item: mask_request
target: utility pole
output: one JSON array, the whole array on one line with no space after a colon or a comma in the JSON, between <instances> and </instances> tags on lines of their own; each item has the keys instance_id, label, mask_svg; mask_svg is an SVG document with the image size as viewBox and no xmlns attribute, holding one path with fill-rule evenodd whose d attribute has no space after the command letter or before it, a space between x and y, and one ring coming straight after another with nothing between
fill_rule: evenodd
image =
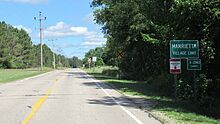
<instances>
[{"instance_id":1,"label":"utility pole","mask_svg":"<svg viewBox=\"0 0 220 124\"><path fill-rule=\"evenodd\" d=\"M39 12L39 18L35 17L34 16L34 20L40 21L39 22L40 28L40 40L41 54L41 72L43 69L43 47L42 44L43 46L42 41L42 37L43 39L42 32L43 30L42 25L42 21L47 19L45 18L47 17L42 17L42 12Z\"/></svg>"},{"instance_id":2,"label":"utility pole","mask_svg":"<svg viewBox=\"0 0 220 124\"><path fill-rule=\"evenodd\" d=\"M54 42L53 38L52 40L48 40L48 41L52 41L52 43L53 49L52 47L53 51L52 50L53 54L53 65L55 71L56 68L56 59L54 49L55 51L54 47L55 47L53 40ZM57 40L56 38L55 40Z\"/></svg>"},{"instance_id":3,"label":"utility pole","mask_svg":"<svg viewBox=\"0 0 220 124\"><path fill-rule=\"evenodd\" d=\"M54 71L56 69L56 65L55 58L55 53L53 51L53 63Z\"/></svg>"},{"instance_id":4,"label":"utility pole","mask_svg":"<svg viewBox=\"0 0 220 124\"><path fill-rule=\"evenodd\" d=\"M60 47L57 51L59 52L58 60L59 62L60 67L62 64L62 49Z\"/></svg>"}]
</instances>

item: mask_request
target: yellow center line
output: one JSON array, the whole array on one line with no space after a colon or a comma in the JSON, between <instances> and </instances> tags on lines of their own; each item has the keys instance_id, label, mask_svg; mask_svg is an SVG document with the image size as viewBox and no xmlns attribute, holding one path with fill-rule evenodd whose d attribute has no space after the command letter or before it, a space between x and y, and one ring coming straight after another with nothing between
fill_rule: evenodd
<instances>
[{"instance_id":1,"label":"yellow center line","mask_svg":"<svg viewBox=\"0 0 220 124\"><path fill-rule=\"evenodd\" d=\"M51 88L47 90L46 94L40 98L36 101L32 108L32 110L25 119L22 123L23 124L27 124L36 113L40 108L45 101L49 96L51 93L55 88L58 83L58 79L55 79L51 82L54 83L52 87Z\"/></svg>"}]
</instances>

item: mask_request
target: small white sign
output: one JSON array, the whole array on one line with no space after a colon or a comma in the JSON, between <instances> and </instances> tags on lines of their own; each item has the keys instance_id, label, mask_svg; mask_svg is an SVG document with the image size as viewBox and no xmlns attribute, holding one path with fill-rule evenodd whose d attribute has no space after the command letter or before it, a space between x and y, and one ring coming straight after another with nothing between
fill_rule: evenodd
<instances>
[{"instance_id":1,"label":"small white sign","mask_svg":"<svg viewBox=\"0 0 220 124\"><path fill-rule=\"evenodd\" d=\"M181 72L181 60L179 59L170 59L170 73L175 74L180 74Z\"/></svg>"},{"instance_id":2,"label":"small white sign","mask_svg":"<svg viewBox=\"0 0 220 124\"><path fill-rule=\"evenodd\" d=\"M92 60L94 62L98 61L97 60L97 57L93 57Z\"/></svg>"}]
</instances>

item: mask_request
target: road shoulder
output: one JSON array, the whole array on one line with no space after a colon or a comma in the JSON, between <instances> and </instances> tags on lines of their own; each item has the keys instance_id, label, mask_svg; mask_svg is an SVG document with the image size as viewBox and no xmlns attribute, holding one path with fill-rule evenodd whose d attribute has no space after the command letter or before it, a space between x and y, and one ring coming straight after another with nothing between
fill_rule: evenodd
<instances>
[{"instance_id":1,"label":"road shoulder","mask_svg":"<svg viewBox=\"0 0 220 124\"><path fill-rule=\"evenodd\" d=\"M143 97L139 96L135 96L129 95L119 91L114 85L106 82L103 82L97 79L92 75L90 75L86 72L85 71L80 69L82 72L86 73L88 77L94 80L94 82L98 83L98 85L104 89L112 89L116 92L122 96L120 97L126 100L124 101L129 101L134 107L139 109L139 110L143 111L148 114L148 117L153 118L161 123L164 123L168 121L165 121L161 118L158 116L158 112L152 111L151 110L152 107L157 104L157 101L151 101L147 100ZM173 123L168 123L171 124L175 124ZM161 115L162 117L162 114Z\"/></svg>"}]
</instances>

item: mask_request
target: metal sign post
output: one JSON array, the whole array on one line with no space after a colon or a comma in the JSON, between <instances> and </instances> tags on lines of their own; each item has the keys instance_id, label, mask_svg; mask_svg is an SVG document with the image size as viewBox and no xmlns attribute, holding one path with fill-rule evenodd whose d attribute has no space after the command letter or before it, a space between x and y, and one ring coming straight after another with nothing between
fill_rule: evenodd
<instances>
[{"instance_id":1,"label":"metal sign post","mask_svg":"<svg viewBox=\"0 0 220 124\"><path fill-rule=\"evenodd\" d=\"M187 70L193 71L193 86L194 96L194 100L198 99L197 98L197 94L196 91L197 87L196 82L196 72L197 70L201 70L202 66L201 63L201 59L187 59Z\"/></svg>"},{"instance_id":2,"label":"metal sign post","mask_svg":"<svg viewBox=\"0 0 220 124\"><path fill-rule=\"evenodd\" d=\"M173 74L174 74L174 86L175 90L174 91L174 96L176 100L177 98L177 84L178 78L177 80L177 75L181 73L181 59L170 59L170 73Z\"/></svg>"},{"instance_id":3,"label":"metal sign post","mask_svg":"<svg viewBox=\"0 0 220 124\"><path fill-rule=\"evenodd\" d=\"M175 87L174 92L174 98L177 99L177 83L178 79L177 74L174 74L174 89Z\"/></svg>"},{"instance_id":4,"label":"metal sign post","mask_svg":"<svg viewBox=\"0 0 220 124\"><path fill-rule=\"evenodd\" d=\"M91 58L88 58L89 67L89 71L91 67Z\"/></svg>"},{"instance_id":5,"label":"metal sign post","mask_svg":"<svg viewBox=\"0 0 220 124\"><path fill-rule=\"evenodd\" d=\"M93 70L94 73L95 71L96 64L97 58L97 57L92 57L92 61L94 65Z\"/></svg>"}]
</instances>

